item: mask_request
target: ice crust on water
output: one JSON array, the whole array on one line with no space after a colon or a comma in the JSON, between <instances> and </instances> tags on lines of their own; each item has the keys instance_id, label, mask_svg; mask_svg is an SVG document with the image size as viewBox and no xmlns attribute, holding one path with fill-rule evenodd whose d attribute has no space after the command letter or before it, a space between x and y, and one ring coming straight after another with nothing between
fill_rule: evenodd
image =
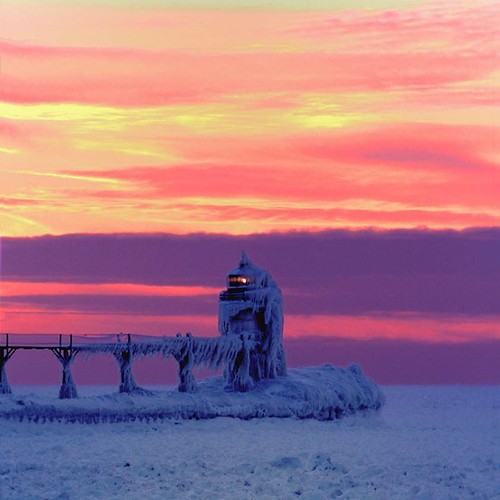
<instances>
[{"instance_id":1,"label":"ice crust on water","mask_svg":"<svg viewBox=\"0 0 500 500\"><path fill-rule=\"evenodd\" d=\"M377 385L363 374L357 365L344 368L325 365L320 367L308 367L290 370L286 376L257 382L253 391L242 393L224 391L222 377L214 377L203 380L198 384L199 392L195 394L184 393L174 390L143 393L116 393L100 396L93 396L62 400L32 394L23 396L13 394L0 397L0 418L43 422L57 420L86 423L168 419L208 419L220 416L247 419L266 417L293 417L301 419L310 418L322 420L331 420L360 411L377 410L384 404L384 397Z\"/></svg>"},{"instance_id":2,"label":"ice crust on water","mask_svg":"<svg viewBox=\"0 0 500 500\"><path fill-rule=\"evenodd\" d=\"M0 499L75 498L170 498L181 499L204 498L230 499L239 498L273 498L430 499L466 498L489 499L498 498L500 490L500 461L498 413L500 406L500 387L456 386L388 386L382 388L388 399L382 414L359 415L328 422L294 418L282 419L268 418L245 420L222 418L207 420L168 420L147 423L143 421L92 425L51 422L45 424L2 420L0 424ZM80 388L80 396L115 390L110 388L88 386ZM57 387L25 387L23 391L57 395ZM231 395L246 398L249 393Z\"/></svg>"}]
</instances>

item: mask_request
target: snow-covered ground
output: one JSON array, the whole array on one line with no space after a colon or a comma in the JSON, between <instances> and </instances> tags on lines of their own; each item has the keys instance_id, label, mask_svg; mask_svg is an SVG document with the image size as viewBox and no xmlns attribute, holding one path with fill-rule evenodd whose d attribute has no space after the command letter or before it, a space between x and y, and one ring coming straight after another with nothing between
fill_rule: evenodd
<instances>
[{"instance_id":1,"label":"snow-covered ground","mask_svg":"<svg viewBox=\"0 0 500 500\"><path fill-rule=\"evenodd\" d=\"M500 498L500 387L405 387L383 387L387 403L378 414L350 416L339 420L327 421L267 418L248 420L221 418L206 420L166 420L153 423L140 422L85 424L0 421L0 499L66 498L292 498L299 495L305 498Z\"/></svg>"}]
</instances>

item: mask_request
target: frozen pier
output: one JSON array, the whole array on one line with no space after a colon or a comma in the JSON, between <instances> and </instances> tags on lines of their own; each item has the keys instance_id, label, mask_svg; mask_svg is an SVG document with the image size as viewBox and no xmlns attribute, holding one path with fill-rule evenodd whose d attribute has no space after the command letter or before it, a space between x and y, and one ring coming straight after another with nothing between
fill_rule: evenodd
<instances>
[{"instance_id":1,"label":"frozen pier","mask_svg":"<svg viewBox=\"0 0 500 500\"><path fill-rule=\"evenodd\" d=\"M365 376L359 367L340 368L329 365L287 371L283 339L284 316L282 292L268 271L254 265L243 251L238 267L227 273L227 288L219 294L219 337L198 337L190 334L160 337L120 333L101 336L0 334L0 394L9 395L11 391L6 374L6 364L18 350L47 350L52 352L61 364L63 374L58 399L67 400L57 405L31 401L28 407L18 407L14 398L5 397L0 399L0 415L9 418L68 418L80 421L92 421L104 418L117 419L154 418L209 418L220 416L251 418L264 416L333 419L353 412L379 409L385 399L376 384ZM132 413L117 411L115 398L100 401L99 409L87 407L81 399L77 400L77 390L70 370L76 356L90 358L98 354L108 354L117 362L120 372L119 392L129 394L134 402ZM132 370L133 360L155 355L175 359L178 364L178 391L165 397L149 398L151 393L137 386ZM224 377L203 381L198 385L193 373L193 368L200 365L213 369L224 368ZM137 404L145 408L139 411Z\"/></svg>"},{"instance_id":2,"label":"frozen pier","mask_svg":"<svg viewBox=\"0 0 500 500\"><path fill-rule=\"evenodd\" d=\"M174 358L179 364L179 384L178 388L180 392L197 392L197 385L191 369L200 364L215 370L223 366L239 374L243 368L240 360L246 359L253 344L249 341L244 341L239 337L195 337L190 334L167 337L145 336L119 333L100 336L51 335L35 334L7 334L0 334L0 394L8 394L12 392L6 374L6 364L18 350L42 350L51 351L62 364L62 380L59 397L65 399L77 397L77 392L71 372L71 366L77 355L89 357L100 353L112 355L118 363L120 371L120 392L127 393L141 391L134 379L132 371L132 361L138 358L154 355Z\"/></svg>"}]
</instances>

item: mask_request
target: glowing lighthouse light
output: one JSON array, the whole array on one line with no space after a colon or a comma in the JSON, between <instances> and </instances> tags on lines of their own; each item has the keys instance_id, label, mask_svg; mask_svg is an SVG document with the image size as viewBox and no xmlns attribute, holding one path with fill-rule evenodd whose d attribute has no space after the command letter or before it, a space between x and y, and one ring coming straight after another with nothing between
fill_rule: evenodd
<instances>
[{"instance_id":1,"label":"glowing lighthouse light","mask_svg":"<svg viewBox=\"0 0 500 500\"><path fill-rule=\"evenodd\" d=\"M235 287L247 286L253 283L254 281L252 277L250 276L228 275L228 285L230 288Z\"/></svg>"}]
</instances>

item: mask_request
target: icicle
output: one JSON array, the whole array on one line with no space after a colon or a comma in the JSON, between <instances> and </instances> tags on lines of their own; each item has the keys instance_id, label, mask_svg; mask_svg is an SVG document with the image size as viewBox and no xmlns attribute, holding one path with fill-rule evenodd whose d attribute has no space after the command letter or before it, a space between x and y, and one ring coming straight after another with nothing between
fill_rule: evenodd
<instances>
[{"instance_id":1,"label":"icicle","mask_svg":"<svg viewBox=\"0 0 500 500\"><path fill-rule=\"evenodd\" d=\"M9 334L5 335L6 342L5 346L0 347L0 394L11 394L12 391L7 379L6 370L5 366L7 362L13 355L16 350L15 348L9 347Z\"/></svg>"},{"instance_id":2,"label":"icicle","mask_svg":"<svg viewBox=\"0 0 500 500\"><path fill-rule=\"evenodd\" d=\"M74 358L74 357L67 363L63 363L63 375L62 384L59 393L59 399L67 399L74 398L78 397L76 387L72 375L70 368L70 364L73 362Z\"/></svg>"},{"instance_id":3,"label":"icicle","mask_svg":"<svg viewBox=\"0 0 500 500\"><path fill-rule=\"evenodd\" d=\"M227 382L225 388L228 391L247 392L253 389L255 385L253 378L250 375L250 349L252 345L250 335L246 334L242 334L240 337L242 343L240 351L236 357L233 364L227 371Z\"/></svg>"},{"instance_id":4,"label":"icicle","mask_svg":"<svg viewBox=\"0 0 500 500\"><path fill-rule=\"evenodd\" d=\"M133 376L131 366L132 356L131 352L131 348L130 335L128 335L128 340L126 348L119 346L118 350L115 350L114 355L120 367L120 372L121 382L119 388L119 393L128 393L133 392L138 390L138 387Z\"/></svg>"},{"instance_id":5,"label":"icicle","mask_svg":"<svg viewBox=\"0 0 500 500\"><path fill-rule=\"evenodd\" d=\"M175 357L179 364L179 382L178 391L181 392L193 393L198 392L198 387L191 369L194 367L193 344L192 334L187 332L184 346Z\"/></svg>"},{"instance_id":6,"label":"icicle","mask_svg":"<svg viewBox=\"0 0 500 500\"><path fill-rule=\"evenodd\" d=\"M11 388L8 382L5 366L8 360L12 356L9 353L9 348L0 347L0 394L11 394L12 392Z\"/></svg>"},{"instance_id":7,"label":"icicle","mask_svg":"<svg viewBox=\"0 0 500 500\"><path fill-rule=\"evenodd\" d=\"M59 399L70 399L78 397L76 387L71 372L71 365L74 361L79 350L68 347L66 348L56 348L52 350L61 363L63 368L62 381L59 393Z\"/></svg>"},{"instance_id":8,"label":"icicle","mask_svg":"<svg viewBox=\"0 0 500 500\"><path fill-rule=\"evenodd\" d=\"M164 337L141 342L134 342L102 343L78 345L78 350L88 356L93 356L99 353L110 353L115 357L120 366L121 377L120 392L144 391L137 386L133 377L131 367L131 361L137 357L141 357L153 355L161 355L166 358L173 357L179 362L180 391L191 392L196 391L196 383L192 371L195 366L202 365L214 370L226 366L233 366L238 355L243 347L240 337L231 335L222 337L194 337L188 334L184 337L179 333L174 337Z\"/></svg>"}]
</instances>

